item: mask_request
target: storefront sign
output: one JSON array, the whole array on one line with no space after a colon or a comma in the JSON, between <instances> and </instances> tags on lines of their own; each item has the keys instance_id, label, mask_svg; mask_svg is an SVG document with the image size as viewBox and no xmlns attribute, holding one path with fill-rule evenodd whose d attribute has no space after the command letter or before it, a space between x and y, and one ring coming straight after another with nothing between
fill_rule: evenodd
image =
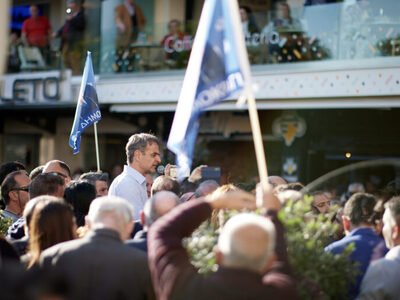
<instances>
[{"instance_id":1,"label":"storefront sign","mask_svg":"<svg viewBox=\"0 0 400 300\"><path fill-rule=\"evenodd\" d=\"M298 181L298 175L297 173L298 169L297 162L295 157L286 157L284 158L283 169L283 177L286 181L290 182L294 182Z\"/></svg>"},{"instance_id":2,"label":"storefront sign","mask_svg":"<svg viewBox=\"0 0 400 300\"><path fill-rule=\"evenodd\" d=\"M62 73L59 71L51 71L47 72L44 72L9 74L3 76L3 87L1 97L2 102L9 102L14 101L30 103L54 101L71 101L71 94L70 71Z\"/></svg>"},{"instance_id":3,"label":"storefront sign","mask_svg":"<svg viewBox=\"0 0 400 300\"><path fill-rule=\"evenodd\" d=\"M305 120L299 117L296 113L289 112L282 115L282 116L274 120L272 127L273 132L274 136L283 137L285 142L286 146L291 146L294 141L295 137L301 137L305 134L306 130L306 124Z\"/></svg>"},{"instance_id":4,"label":"storefront sign","mask_svg":"<svg viewBox=\"0 0 400 300\"><path fill-rule=\"evenodd\" d=\"M192 37L191 35L187 35L182 39L178 39L173 36L167 37L164 43L164 51L167 53L179 52L186 51L190 51L192 47L193 41Z\"/></svg>"}]
</instances>

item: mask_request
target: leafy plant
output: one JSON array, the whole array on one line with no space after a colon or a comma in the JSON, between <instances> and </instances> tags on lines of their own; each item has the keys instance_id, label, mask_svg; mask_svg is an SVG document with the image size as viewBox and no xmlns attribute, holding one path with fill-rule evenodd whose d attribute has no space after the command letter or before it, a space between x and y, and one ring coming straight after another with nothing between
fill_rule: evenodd
<instances>
[{"instance_id":1,"label":"leafy plant","mask_svg":"<svg viewBox=\"0 0 400 300\"><path fill-rule=\"evenodd\" d=\"M349 261L348 256L353 250L353 245L348 246L342 254L336 255L324 252L324 247L331 242L336 228L329 220L329 216L315 215L310 214L312 197L305 196L302 201L290 201L279 211L279 218L284 223L290 263L297 281L298 294L300 299L346 299L346 295L350 283L355 279L356 271L355 264ZM190 238L185 239L184 244L191 258L192 264L198 269L200 274L207 274L218 269L213 249L217 242L220 231L210 222L206 220ZM226 219L238 212L225 212Z\"/></svg>"},{"instance_id":2,"label":"leafy plant","mask_svg":"<svg viewBox=\"0 0 400 300\"><path fill-rule=\"evenodd\" d=\"M12 224L12 219L10 218L1 218L0 216L0 234L6 235L8 229ZM0 215L2 213L1 209L0 211Z\"/></svg>"},{"instance_id":3,"label":"leafy plant","mask_svg":"<svg viewBox=\"0 0 400 300\"><path fill-rule=\"evenodd\" d=\"M204 221L199 227L192 236L184 240L184 245L188 252L191 259L191 263L198 269L199 273L203 274L207 274L218 269L218 265L216 263L216 257L214 251L214 247L217 243L219 232L213 224L208 221Z\"/></svg>"},{"instance_id":4,"label":"leafy plant","mask_svg":"<svg viewBox=\"0 0 400 300\"><path fill-rule=\"evenodd\" d=\"M356 271L355 264L349 261L348 256L353 250L353 245L349 245L342 254L338 255L329 254L324 251L324 247L328 244L333 241L333 236L337 228L329 220L329 216L319 215L310 215L311 205L313 198L306 195L302 201L293 202L289 201L286 205L279 213L279 218L285 224L286 237L288 245L288 252L291 265L298 284L298 292L301 299L346 299L346 295L350 283L355 279Z\"/></svg>"}]
</instances>

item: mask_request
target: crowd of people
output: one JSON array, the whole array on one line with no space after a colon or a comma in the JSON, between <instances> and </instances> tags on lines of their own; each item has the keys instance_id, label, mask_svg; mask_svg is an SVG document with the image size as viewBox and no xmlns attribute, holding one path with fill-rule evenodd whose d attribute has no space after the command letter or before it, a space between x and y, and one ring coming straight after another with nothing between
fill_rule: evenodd
<instances>
[{"instance_id":1,"label":"crowd of people","mask_svg":"<svg viewBox=\"0 0 400 300\"><path fill-rule=\"evenodd\" d=\"M282 177L269 176L269 188L253 187L247 192L232 184L220 186L216 181L201 178L203 165L195 168L189 177L180 182L172 176L174 166L167 165L164 175L155 177L156 168L161 163L159 139L151 134L141 133L130 136L125 148L127 161L121 174L114 179L108 189L109 179L106 173L90 172L82 174L78 180L72 180L69 166L61 160L52 160L28 173L24 165L18 162L5 162L0 167L1 196L4 206L1 217L6 234L0 238L0 277L3 283L2 295L9 299L99 299L297 299L296 279L289 261L284 227L277 214L287 200L303 201L299 193L305 187L300 183L287 183ZM333 212L338 226L338 232L324 250L333 255L343 252L349 244L354 246L348 260L356 262L356 280L348 284L347 299L397 299L400 289L396 284L400 258L400 197L393 196L383 200L372 194L366 193L361 183L352 183L348 193L336 204L327 191L314 191L312 205L308 218ZM190 236L204 222L210 220L220 229L216 250L217 270L206 276L202 274L192 265L182 240ZM245 210L226 220L217 217L222 210ZM258 214L250 213L256 209L260 210Z\"/></svg>"}]
</instances>

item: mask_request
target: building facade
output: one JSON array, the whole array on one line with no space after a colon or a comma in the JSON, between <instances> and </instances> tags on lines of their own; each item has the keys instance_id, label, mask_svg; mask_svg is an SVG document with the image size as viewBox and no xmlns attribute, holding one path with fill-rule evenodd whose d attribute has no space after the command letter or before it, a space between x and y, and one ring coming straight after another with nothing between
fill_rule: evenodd
<instances>
[{"instance_id":1,"label":"building facade","mask_svg":"<svg viewBox=\"0 0 400 300\"><path fill-rule=\"evenodd\" d=\"M293 0L287 2L240 0L243 30L245 34L268 166L270 174L282 175L290 181L308 182L329 171L352 162L380 158L399 157L400 150L398 118L400 114L400 7L397 0L341 1L313 5L313 1ZM174 0L139 0L133 1L146 19L145 24L136 23L131 35L122 39L124 25L118 14L123 1L113 0L86 0L81 3L86 22L80 48L92 52L102 119L98 125L102 169L109 171L125 161L124 145L131 134L142 131L153 132L165 143L168 136L202 6L203 1ZM81 78L64 67L59 39L53 39L49 45L50 54L45 66L10 68L2 78L0 112L0 161L19 160L31 168L54 158L64 159L74 169L95 169L94 135L91 128L83 133L81 152L74 156L68 145ZM202 115L194 163L222 166L223 182L252 180L257 174L251 131L247 110L236 106L236 100L234 96ZM41 13L49 18L53 30L60 28L65 22L67 3L60 1L37 1ZM11 31L19 34L21 22L33 1L14 0L13 5ZM164 149L164 162L173 162L173 155ZM83 65L85 51L81 51L81 65Z\"/></svg>"}]
</instances>

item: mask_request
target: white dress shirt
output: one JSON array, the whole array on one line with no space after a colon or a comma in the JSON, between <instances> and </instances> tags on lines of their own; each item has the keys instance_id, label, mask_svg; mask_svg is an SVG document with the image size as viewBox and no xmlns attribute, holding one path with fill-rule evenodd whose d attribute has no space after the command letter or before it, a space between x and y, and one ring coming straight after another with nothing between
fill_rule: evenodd
<instances>
[{"instance_id":1,"label":"white dress shirt","mask_svg":"<svg viewBox=\"0 0 400 300\"><path fill-rule=\"evenodd\" d=\"M115 178L110 187L109 191L109 195L121 197L129 201L133 205L134 209L134 219L139 221L140 217L140 213L143 209L144 205L148 198L146 188L146 178L140 173L135 169L129 166L125 165L123 171L120 175Z\"/></svg>"}]
</instances>

